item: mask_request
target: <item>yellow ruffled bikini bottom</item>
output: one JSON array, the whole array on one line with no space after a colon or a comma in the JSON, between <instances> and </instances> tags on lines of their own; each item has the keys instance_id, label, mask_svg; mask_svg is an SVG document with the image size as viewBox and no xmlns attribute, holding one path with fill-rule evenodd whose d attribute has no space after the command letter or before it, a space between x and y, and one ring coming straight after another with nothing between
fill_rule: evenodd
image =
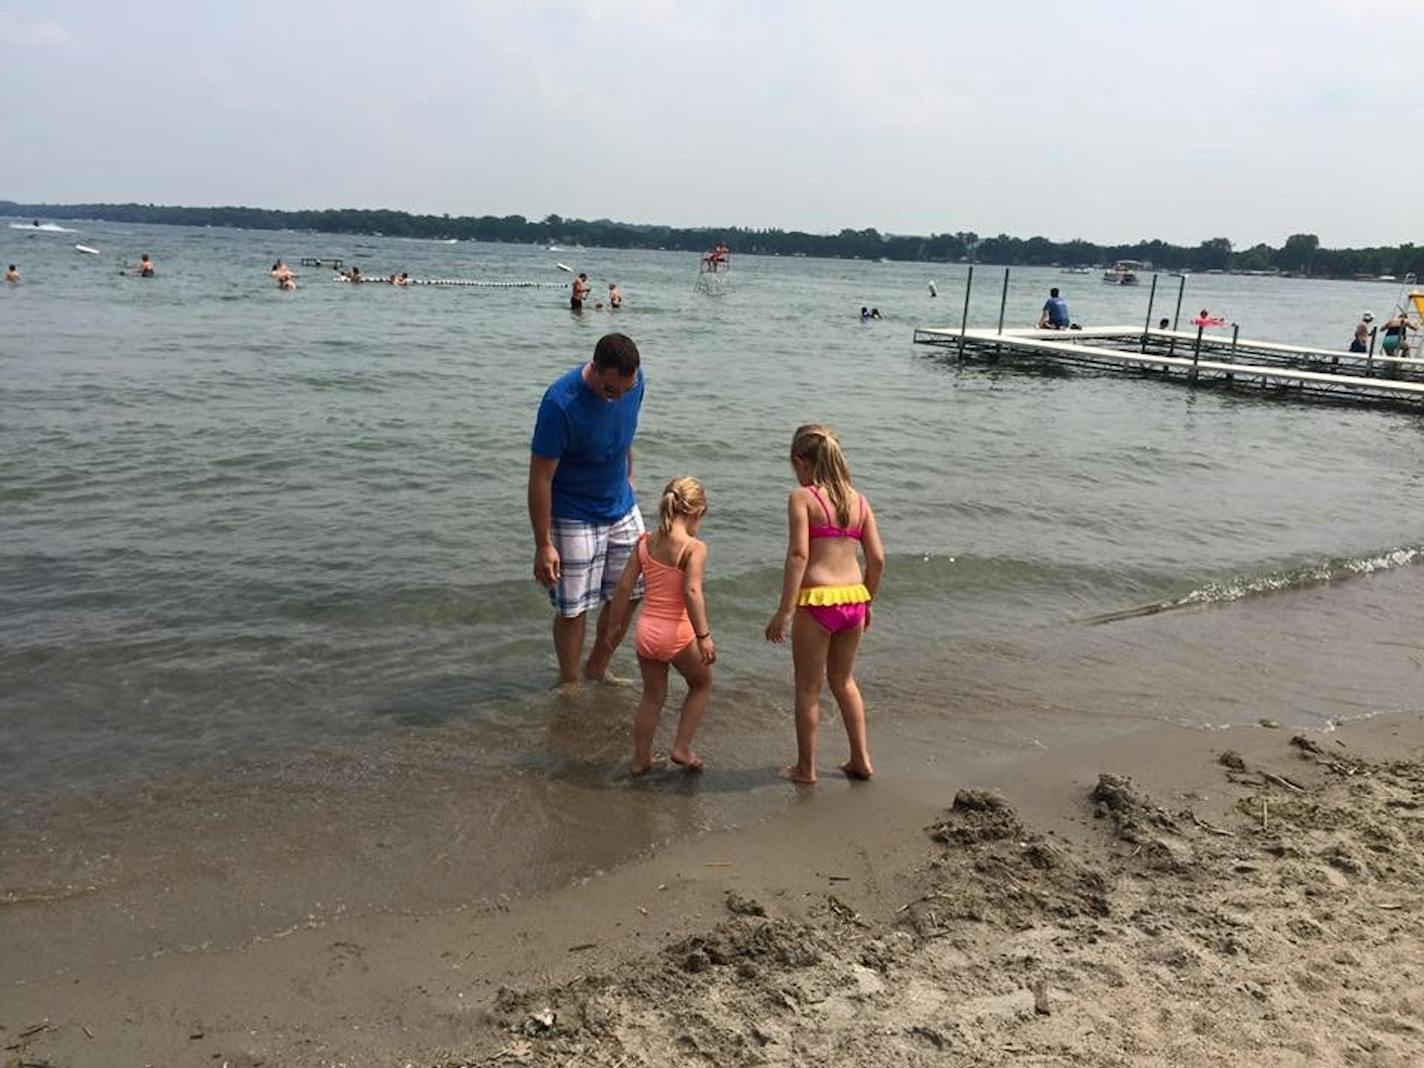
<instances>
[{"instance_id":1,"label":"yellow ruffled bikini bottom","mask_svg":"<svg viewBox=\"0 0 1424 1068\"><path fill-rule=\"evenodd\" d=\"M872 599L868 588L862 583L849 585L804 587L800 590L796 602L798 606L833 606L869 603Z\"/></svg>"}]
</instances>

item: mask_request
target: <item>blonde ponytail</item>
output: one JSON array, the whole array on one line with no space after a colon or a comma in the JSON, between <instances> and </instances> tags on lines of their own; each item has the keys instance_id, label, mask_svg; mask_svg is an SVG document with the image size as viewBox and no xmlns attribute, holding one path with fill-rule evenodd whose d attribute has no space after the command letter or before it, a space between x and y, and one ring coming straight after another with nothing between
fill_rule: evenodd
<instances>
[{"instance_id":1,"label":"blonde ponytail","mask_svg":"<svg viewBox=\"0 0 1424 1068\"><path fill-rule=\"evenodd\" d=\"M659 505L659 533L663 536L670 534L676 517L691 518L707 510L707 498L704 488L698 480L689 476L673 478L664 489Z\"/></svg>"},{"instance_id":2,"label":"blonde ponytail","mask_svg":"<svg viewBox=\"0 0 1424 1068\"><path fill-rule=\"evenodd\" d=\"M824 488L831 502L838 525L844 528L850 526L853 491L848 465L838 440L830 427L817 424L809 424L796 428L791 449L792 455L808 461L812 483Z\"/></svg>"}]
</instances>

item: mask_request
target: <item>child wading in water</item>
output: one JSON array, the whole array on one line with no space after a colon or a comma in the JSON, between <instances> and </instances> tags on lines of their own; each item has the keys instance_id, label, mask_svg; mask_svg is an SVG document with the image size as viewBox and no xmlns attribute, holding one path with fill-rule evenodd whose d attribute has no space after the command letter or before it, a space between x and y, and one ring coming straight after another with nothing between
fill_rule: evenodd
<instances>
[{"instance_id":1,"label":"child wading in water","mask_svg":"<svg viewBox=\"0 0 1424 1068\"><path fill-rule=\"evenodd\" d=\"M791 631L795 677L795 715L798 761L781 773L795 783L816 783L816 745L822 677L826 678L840 708L850 744L850 759L840 767L850 777L867 780L874 774L868 750L864 702L851 670L863 632L870 625L870 605L884 573L885 557L874 515L865 497L853 488L843 451L830 427L808 424L796 429L791 448L791 463L800 486L788 498L789 539L780 605L764 631L768 641L781 643L788 625ZM856 546L864 549L866 564L863 575Z\"/></svg>"},{"instance_id":2,"label":"child wading in water","mask_svg":"<svg viewBox=\"0 0 1424 1068\"><path fill-rule=\"evenodd\" d=\"M677 669L689 686L670 756L673 762L694 771L702 768L702 760L690 747L706 708L711 690L711 666L717 658L701 590L708 549L696 536L707 510L706 492L696 478L684 477L669 481L659 504L660 528L654 535L643 534L620 580L611 603L609 634L620 633L638 575L645 576L646 588L635 635L635 645L643 682L643 695L633 723L633 756L629 772L638 777L653 767L652 744L667 695L669 663Z\"/></svg>"}]
</instances>

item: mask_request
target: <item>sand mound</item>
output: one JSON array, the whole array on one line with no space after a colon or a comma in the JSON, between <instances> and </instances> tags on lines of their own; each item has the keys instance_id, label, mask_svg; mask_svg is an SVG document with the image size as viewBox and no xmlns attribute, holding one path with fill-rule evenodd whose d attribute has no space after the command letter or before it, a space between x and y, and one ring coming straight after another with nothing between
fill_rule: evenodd
<instances>
[{"instance_id":1,"label":"sand mound","mask_svg":"<svg viewBox=\"0 0 1424 1068\"><path fill-rule=\"evenodd\" d=\"M1311 766L1294 777L1222 766L1223 787L1236 801L1222 827L1184 811L1172 815L1126 779L1105 773L1089 795L1076 800L1101 831L1076 844L1035 834L998 795L964 790L928 833L935 850L917 875L920 893L890 916L862 918L832 896L820 897L799 917L770 915L757 903L729 895L729 920L606 974L543 990L500 991L489 1028L446 1068L465 1065L864 1064L1175 1066L1418 1065L1424 1057L1424 919L1424 768L1412 761L1368 764L1294 742L1286 751Z\"/></svg>"}]
</instances>

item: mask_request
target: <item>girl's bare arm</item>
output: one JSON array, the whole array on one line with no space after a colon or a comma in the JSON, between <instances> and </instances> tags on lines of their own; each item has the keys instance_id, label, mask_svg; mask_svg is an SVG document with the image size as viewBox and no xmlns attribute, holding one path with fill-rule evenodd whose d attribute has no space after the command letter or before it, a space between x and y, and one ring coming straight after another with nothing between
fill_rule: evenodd
<instances>
[{"instance_id":1,"label":"girl's bare arm","mask_svg":"<svg viewBox=\"0 0 1424 1068\"><path fill-rule=\"evenodd\" d=\"M872 597L876 595L884 573L886 557L883 543L880 537L874 514L870 507L868 500L865 500L866 516L862 536L862 547L865 554L866 561L864 582Z\"/></svg>"},{"instance_id":2,"label":"girl's bare arm","mask_svg":"<svg viewBox=\"0 0 1424 1068\"><path fill-rule=\"evenodd\" d=\"M782 595L777 609L764 631L767 640L778 643L783 641L785 631L792 618L798 593L807 567L809 552L809 522L806 509L793 490L788 501L788 547L785 562Z\"/></svg>"},{"instance_id":3,"label":"girl's bare arm","mask_svg":"<svg viewBox=\"0 0 1424 1068\"><path fill-rule=\"evenodd\" d=\"M782 591L777 613L784 616L793 613L808 561L809 553L809 521L806 509L793 491L788 500L788 546L785 560Z\"/></svg>"},{"instance_id":4,"label":"girl's bare arm","mask_svg":"<svg viewBox=\"0 0 1424 1068\"><path fill-rule=\"evenodd\" d=\"M693 629L700 659L705 664L712 664L716 658L716 649L706 611L702 588L707 556L707 546L699 540L694 540L688 554L683 579L683 591L685 604Z\"/></svg>"},{"instance_id":5,"label":"girl's bare arm","mask_svg":"<svg viewBox=\"0 0 1424 1068\"><path fill-rule=\"evenodd\" d=\"M608 634L619 634L624 619L628 613L633 590L641 571L640 553L635 550L630 556L610 602Z\"/></svg>"},{"instance_id":6,"label":"girl's bare arm","mask_svg":"<svg viewBox=\"0 0 1424 1068\"><path fill-rule=\"evenodd\" d=\"M695 633L699 635L710 633L710 624L708 620L702 589L703 579L708 552L705 543L699 540L693 540L687 556L683 577L683 592L686 608Z\"/></svg>"}]
</instances>

